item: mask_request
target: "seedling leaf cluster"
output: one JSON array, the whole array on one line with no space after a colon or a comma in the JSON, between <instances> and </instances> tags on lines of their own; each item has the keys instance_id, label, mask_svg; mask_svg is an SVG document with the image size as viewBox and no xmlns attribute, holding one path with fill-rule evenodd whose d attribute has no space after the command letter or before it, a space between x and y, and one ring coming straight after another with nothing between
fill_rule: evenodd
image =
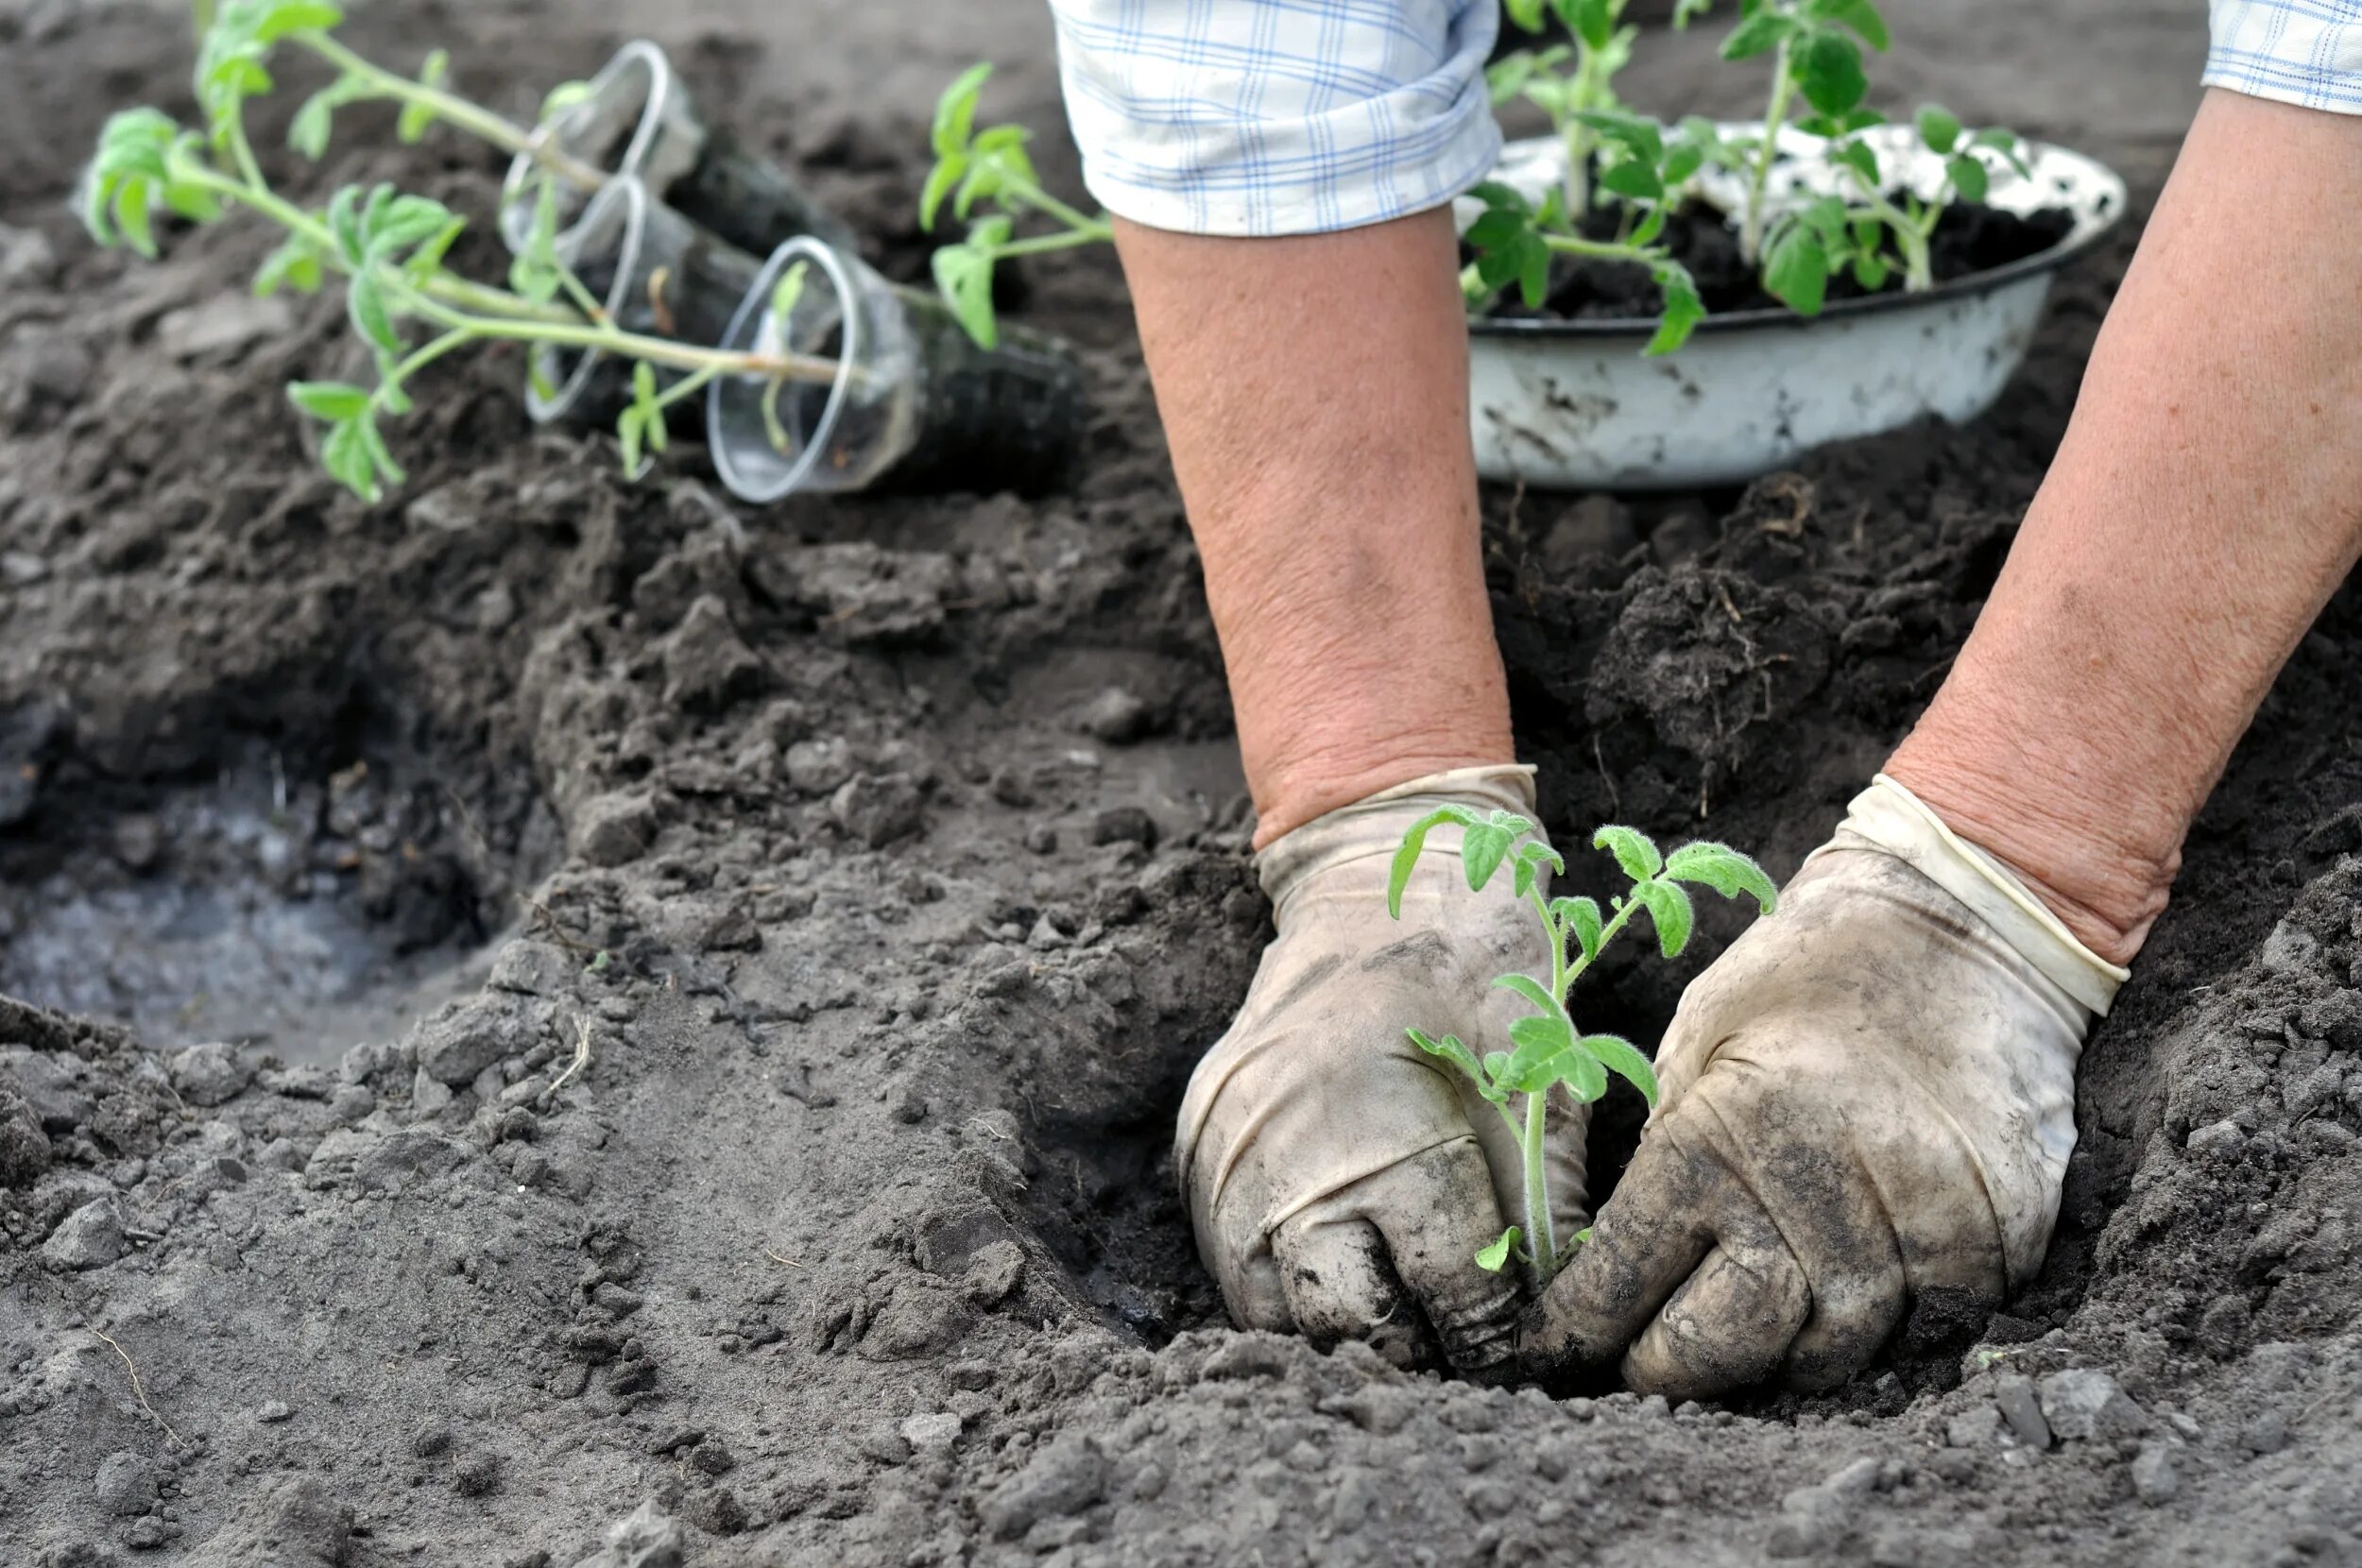
<instances>
[{"instance_id":1,"label":"seedling leaf cluster","mask_svg":"<svg viewBox=\"0 0 2362 1568\"><path fill-rule=\"evenodd\" d=\"M2028 172L2018 137L2000 127L1971 130L1942 106L1922 106L1910 122L1917 145L1941 163L1943 179L1932 192L1890 185L1878 151L1861 133L1889 122L1871 106L1868 57L1890 48L1890 28L1874 0L1740 0L1720 51L1725 61L1770 73L1760 125L1731 131L1695 115L1671 126L1633 111L1617 97L1614 80L1634 57L1639 30L1623 20L1626 0L1500 0L1507 24L1532 36L1558 28L1565 38L1508 52L1486 69L1493 106L1528 103L1546 114L1565 156L1556 186L1537 194L1490 180L1469 193L1481 207L1462 236L1473 256L1462 278L1471 311L1498 310L1512 298L1531 312L1546 306L1558 259L1644 268L1659 297L1656 329L1643 352L1653 357L1677 351L1708 313L1704 298L1669 238L1672 218L1702 206L1719 209L1737 230L1741 255L1766 292L1807 317L1824 309L1833 280L1847 278L1864 292L1933 287L1931 240L1945 211L1958 201L1983 202L1996 171ZM920 199L921 226L932 231L947 201L968 233L934 255L937 285L979 343L995 342L991 281L994 264L1008 257L1110 239L1106 218L1087 216L1044 192L1014 126L974 132L975 103L991 68L979 64L954 81L939 104L933 131L936 162ZM1713 10L1715 0L1677 0L1672 25L1684 28ZM1772 174L1785 163L1796 165L1804 196L1773 188Z\"/></svg>"},{"instance_id":2,"label":"seedling leaf cluster","mask_svg":"<svg viewBox=\"0 0 2362 1568\"><path fill-rule=\"evenodd\" d=\"M1394 857L1388 883L1388 913L1401 919L1403 895L1435 828L1458 827L1462 871L1470 893L1481 893L1508 866L1514 895L1532 910L1550 958L1548 979L1515 971L1493 980L1532 1010L1509 1025L1507 1048L1481 1051L1451 1033L1436 1036L1412 1026L1406 1034L1418 1048L1455 1068L1495 1110L1519 1143L1524 1217L1477 1255L1479 1266L1497 1271L1515 1257L1546 1284L1583 1239L1580 1234L1562 1247L1556 1239L1545 1160L1549 1098L1560 1087L1575 1103L1594 1103L1607 1092L1610 1076L1625 1079L1654 1107L1660 1091L1649 1059L1626 1038L1580 1029L1567 1006L1572 988L1635 918L1646 913L1664 959L1685 951L1696 927L1691 887L1702 887L1728 898L1752 897L1765 915L1776 909L1776 888L1758 864L1738 850L1710 840L1688 843L1667 854L1636 828L1613 824L1600 828L1591 842L1611 856L1629 885L1603 906L1591 896L1550 896L1548 878L1566 875L1566 863L1528 817L1498 809L1486 814L1456 804L1440 808L1412 825Z\"/></svg>"},{"instance_id":3,"label":"seedling leaf cluster","mask_svg":"<svg viewBox=\"0 0 2362 1568\"><path fill-rule=\"evenodd\" d=\"M406 478L380 426L414 411L410 383L431 364L463 348L504 341L613 355L631 364L632 396L616 427L625 469L636 475L668 447L667 413L723 373L761 376L770 383L833 381L835 363L794 355L736 353L620 329L556 247L559 184L593 191L605 176L556 152L543 128L579 96L579 83L561 86L545 104L543 127L522 128L448 91L451 63L443 50L429 52L415 77L379 67L333 38L343 12L326 0L228 0L201 23L194 88L202 128L186 128L153 107L121 111L108 120L78 193L77 213L95 242L156 258L159 226L169 219L209 225L236 210L274 224L284 233L253 280L255 294L315 293L341 283L349 326L375 366L373 383L299 380L287 387L291 403L326 426L319 448L323 467L354 494L373 503ZM341 186L315 208L285 196L267 180L246 128L248 101L274 92L273 57L286 46L324 60L338 75L299 109L289 128L293 149L315 162L330 148L337 109L370 99L399 104L398 136L413 142L441 123L536 162L534 222L502 289L465 277L446 261L469 222L439 201L386 184Z\"/></svg>"}]
</instances>

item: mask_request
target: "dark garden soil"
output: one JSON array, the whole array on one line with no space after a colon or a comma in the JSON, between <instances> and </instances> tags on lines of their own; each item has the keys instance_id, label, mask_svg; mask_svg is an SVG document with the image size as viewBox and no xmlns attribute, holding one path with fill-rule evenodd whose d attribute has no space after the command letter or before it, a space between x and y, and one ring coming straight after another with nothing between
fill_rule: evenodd
<instances>
[{"instance_id":1,"label":"dark garden soil","mask_svg":"<svg viewBox=\"0 0 2362 1568\"><path fill-rule=\"evenodd\" d=\"M1029 318L1082 343L1094 411L1072 486L1043 498L818 499L743 511L687 463L628 486L603 439L526 428L513 357L452 366L396 435L411 484L365 507L317 472L278 386L344 352L334 307L248 300L258 231L176 235L159 266L90 251L61 204L103 112L137 99L186 110L180 7L0 6L0 1562L47 1568L1060 1563L1753 1563L1772 1555L1892 1565L2362 1561L2362 598L2344 592L2298 652L2195 835L2176 900L2088 1054L2063 1219L2045 1272L1998 1317L1922 1310L1891 1357L1836 1394L1674 1409L1625 1394L1486 1390L1224 1327L1174 1201L1167 1138L1183 1077L1240 998L1264 937L1216 651L1111 259L1078 255L1031 267ZM2130 232L2065 281L2025 371L1991 417L1828 452L1739 491L1647 502L1487 492L1488 568L1523 736L1558 830L1610 818L1732 839L1790 872L1928 698L1968 629L2061 429ZM581 8L615 26L644 11L719 112L790 159L904 280L924 268L911 217L929 88L956 70L854 6L789 43L773 9ZM620 33L552 37L554 7L371 9L354 37L390 55L452 44L462 82L511 109L596 64ZM330 178L396 176L483 210L498 167L440 137L419 148L333 155ZM1688 963L1610 970L1596 1006L1650 1038L1725 928ZM2160 146L2099 145L2153 196ZM773 64L822 85L798 106L758 85ZM1054 128L1038 62L1020 111Z\"/></svg>"}]
</instances>

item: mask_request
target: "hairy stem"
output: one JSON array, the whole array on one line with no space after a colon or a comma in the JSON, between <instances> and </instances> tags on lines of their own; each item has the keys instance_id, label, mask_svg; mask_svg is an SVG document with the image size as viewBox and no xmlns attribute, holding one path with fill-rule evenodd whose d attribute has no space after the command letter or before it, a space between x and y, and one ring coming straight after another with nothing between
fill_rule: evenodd
<instances>
[{"instance_id":1,"label":"hairy stem","mask_svg":"<svg viewBox=\"0 0 2362 1568\"><path fill-rule=\"evenodd\" d=\"M1548 247L1557 253L1600 260L1624 261L1646 264L1664 259L1666 252L1661 247L1638 246L1628 243L1595 241L1572 235L1544 233L1541 237Z\"/></svg>"},{"instance_id":2,"label":"hairy stem","mask_svg":"<svg viewBox=\"0 0 2362 1568\"><path fill-rule=\"evenodd\" d=\"M289 35L292 41L313 51L349 76L367 83L379 95L391 97L430 110L437 119L446 121L514 155L524 155L582 191L593 191L606 180L604 172L557 149L539 132L527 129L468 100L381 68L321 31L302 31Z\"/></svg>"},{"instance_id":3,"label":"hairy stem","mask_svg":"<svg viewBox=\"0 0 2362 1568\"><path fill-rule=\"evenodd\" d=\"M1003 196L1029 206L1065 224L1071 230L1090 240L1113 241L1112 225L1104 217L1093 218L1034 185L1020 182L1010 182L1003 187Z\"/></svg>"},{"instance_id":4,"label":"hairy stem","mask_svg":"<svg viewBox=\"0 0 2362 1568\"><path fill-rule=\"evenodd\" d=\"M1776 52L1774 80L1765 112L1761 137L1750 180L1740 242L1742 259L1751 266L1759 262L1764 227L1769 171L1776 154L1779 130L1785 120L1793 90L1789 45L1784 42Z\"/></svg>"},{"instance_id":5,"label":"hairy stem","mask_svg":"<svg viewBox=\"0 0 2362 1568\"><path fill-rule=\"evenodd\" d=\"M1525 1124L1521 1139L1528 1246L1538 1281L1547 1285L1555 1269L1557 1254L1544 1158L1549 1092L1547 1088L1525 1096Z\"/></svg>"}]
</instances>

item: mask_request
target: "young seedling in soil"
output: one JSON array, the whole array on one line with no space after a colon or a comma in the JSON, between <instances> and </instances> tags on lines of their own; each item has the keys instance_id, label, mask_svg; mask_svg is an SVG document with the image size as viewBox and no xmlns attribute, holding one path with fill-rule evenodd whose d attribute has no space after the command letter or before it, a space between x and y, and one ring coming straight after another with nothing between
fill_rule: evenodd
<instances>
[{"instance_id":1,"label":"young seedling in soil","mask_svg":"<svg viewBox=\"0 0 2362 1568\"><path fill-rule=\"evenodd\" d=\"M1646 267L1660 293L1661 310L1656 331L1643 351L1652 357L1680 349L1706 312L1690 274L1659 240L1686 183L1703 165L1710 149L1690 131L1670 135L1652 120L1612 110L1581 110L1570 118L1598 141L1596 153L1585 151L1586 164L1597 159L1599 189L1617 197L1617 218L1606 237L1593 237L1567 208L1566 187L1551 190L1537 208L1519 190L1497 180L1481 184L1470 193L1486 207L1462 236L1478 256L1463 274L1463 289L1474 304L1515 282L1527 308L1539 309L1548 291L1551 258L1563 255L1597 262L1632 264ZM1593 213L1591 229L1604 214Z\"/></svg>"},{"instance_id":2,"label":"young seedling in soil","mask_svg":"<svg viewBox=\"0 0 2362 1568\"><path fill-rule=\"evenodd\" d=\"M1432 828L1449 824L1462 829L1462 863L1470 891L1481 892L1504 864L1510 867L1515 896L1532 906L1551 957L1549 980L1515 972L1493 982L1514 992L1534 1010L1509 1026L1510 1048L1482 1054L1449 1033L1438 1039L1412 1027L1406 1033L1420 1049L1450 1064L1469 1079L1518 1140L1522 1154L1524 1218L1477 1255L1480 1266L1497 1272L1514 1256L1531 1266L1538 1285L1548 1282L1589 1234L1580 1232L1562 1248L1555 1239L1544 1159L1549 1096L1560 1084L1580 1104L1602 1098L1610 1072L1628 1080L1653 1108L1659 1089L1649 1060L1617 1034L1582 1032L1567 1011L1568 993L1638 912L1647 912L1667 960L1683 952L1693 929L1694 909L1684 883L1706 887L1728 897L1751 895L1766 915L1776 907L1776 890L1756 861L1726 845L1706 840L1686 844L1665 856L1648 837L1629 827L1602 826L1592 844L1611 853L1632 886L1602 908L1590 896L1546 896L1545 871L1564 876L1566 863L1522 815L1497 810L1485 816L1457 805L1433 811L1410 827L1393 861L1388 895L1390 914L1399 920L1403 894Z\"/></svg>"},{"instance_id":3,"label":"young seedling in soil","mask_svg":"<svg viewBox=\"0 0 2362 1568\"><path fill-rule=\"evenodd\" d=\"M298 381L287 389L297 407L328 424L320 453L329 473L372 503L405 477L379 429L379 420L411 412L410 379L456 349L489 342L540 344L611 354L635 363L632 399L616 428L627 471L641 472L644 455L666 450L668 412L723 373L827 384L840 373L834 361L805 356L732 353L621 330L555 249L556 190L543 183L531 241L511 267L506 290L473 281L444 264L467 221L437 201L386 185L339 188L322 209L307 209L277 193L265 177L244 128L244 104L275 85L264 62L275 43L315 36L338 14L317 0L233 0L221 10L201 52L196 92L206 129L190 130L152 107L121 111L109 119L79 195L79 213L95 241L156 257L155 222L167 214L203 225L239 207L277 224L287 236L266 259L253 286L263 296L286 286L307 294L342 279L350 322L376 364L375 385ZM404 116L447 117L438 89L433 104L410 102ZM402 328L415 320L436 331L415 346ZM659 386L659 366L676 378Z\"/></svg>"},{"instance_id":4,"label":"young seedling in soil","mask_svg":"<svg viewBox=\"0 0 2362 1568\"><path fill-rule=\"evenodd\" d=\"M921 229L931 233L947 198L955 217L970 226L964 241L938 248L932 259L933 274L943 296L976 343L987 349L997 346L1000 332L993 303L993 273L999 261L1113 240L1112 228L1104 214L1093 218L1046 192L1024 146L1032 133L1015 124L974 129L978 97L993 68L979 62L958 77L940 97L933 121L932 145L936 160L923 189L919 211ZM1055 229L1019 237L1017 224L1026 219L1048 220ZM978 206L990 208L983 216L973 216Z\"/></svg>"},{"instance_id":5,"label":"young seedling in soil","mask_svg":"<svg viewBox=\"0 0 2362 1568\"><path fill-rule=\"evenodd\" d=\"M1621 108L1612 89L1613 77L1629 61L1637 28L1620 24L1626 0L1503 0L1503 13L1514 25L1532 35L1542 32L1547 14L1555 15L1572 41L1540 49L1512 51L1486 68L1489 99L1496 109L1522 96L1548 114L1565 147L1566 166L1563 185L1564 213L1578 222L1587 213L1590 163L1596 134L1585 114Z\"/></svg>"}]
</instances>

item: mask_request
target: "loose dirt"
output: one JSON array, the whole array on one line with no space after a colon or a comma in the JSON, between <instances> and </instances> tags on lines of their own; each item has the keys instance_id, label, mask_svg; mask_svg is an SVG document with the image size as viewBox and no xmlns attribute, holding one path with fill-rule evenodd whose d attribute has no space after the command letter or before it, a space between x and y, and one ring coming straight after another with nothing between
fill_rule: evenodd
<instances>
[{"instance_id":1,"label":"loose dirt","mask_svg":"<svg viewBox=\"0 0 2362 1568\"><path fill-rule=\"evenodd\" d=\"M2362 602L2347 590L2299 651L2194 836L2176 900L2087 1057L2063 1219L2043 1277L1996 1317L1923 1305L1893 1355L1836 1394L1674 1408L1611 1390L1488 1390L1225 1327L1176 1207L1167 1140L1182 1080L1243 993L1269 915L1252 881L1218 658L1111 258L1079 255L1028 268L1027 317L1082 344L1094 411L1072 487L1044 498L813 499L742 512L689 464L627 486L603 440L524 426L513 357L450 368L398 435L411 485L371 509L318 474L277 387L343 354L334 307L255 305L242 290L265 244L250 228L176 236L161 266L91 252L60 206L103 112L137 100L186 111L180 7L0 6L0 1561L62 1568L154 1561L231 1568L1003 1563L2282 1563L2361 1560L2362 779L2353 682ZM1666 835L1711 831L1790 872L1931 693L1971 623L2058 435L2131 232L2063 284L2027 369L1990 418L1827 452L1737 492L1624 502L1487 492L1487 564L1524 740L1556 830L1617 817ZM883 7L567 9L377 5L355 37L389 56L451 44L463 83L514 111L646 28L749 140L790 161L905 280L924 269L913 221L926 103L971 50L1012 60L1001 102L1045 134L1051 178L1071 182L1032 0L958 8L923 49ZM2117 160L2148 200L2163 173L2200 15L2117 15L2106 39L2036 59L2038 9L1940 6L1894 81ZM334 153L325 178L398 177L484 211L497 163L440 137L421 148ZM1724 928L1686 964L1609 969L1601 1019L1652 1038ZM1634 84L1648 108L1743 108L1669 95L1703 70L1693 39ZM1598 1134L1603 1171L1632 1139L1629 1105Z\"/></svg>"}]
</instances>

